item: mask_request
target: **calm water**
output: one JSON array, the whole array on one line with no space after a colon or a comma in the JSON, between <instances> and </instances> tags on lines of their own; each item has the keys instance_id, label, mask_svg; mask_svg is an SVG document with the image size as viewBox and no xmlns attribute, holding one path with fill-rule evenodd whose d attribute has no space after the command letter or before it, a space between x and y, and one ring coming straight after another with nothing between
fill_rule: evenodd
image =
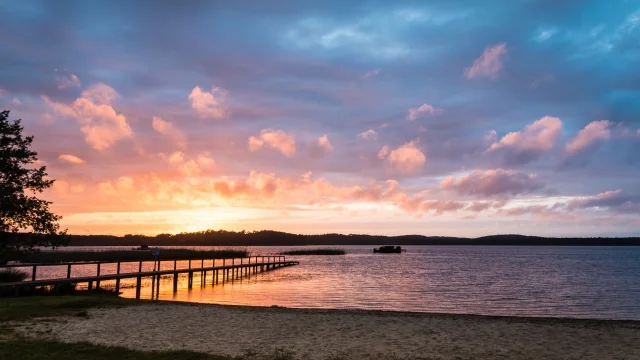
<instances>
[{"instance_id":1,"label":"calm water","mask_svg":"<svg viewBox=\"0 0 640 360\"><path fill-rule=\"evenodd\" d=\"M178 292L174 294L171 277L161 280L159 299L222 304L298 307L303 308L350 308L497 315L566 317L640 320L640 247L471 247L455 246L405 247L408 252L401 254L371 254L372 247L348 247L346 256L308 256L286 257L300 261L300 265L263 273L222 285L211 286L211 274L207 275L206 286L201 287L201 278L195 277L193 289L187 290L186 278L181 278ZM249 247L252 255L273 254L291 248L273 247ZM38 278L66 276L66 268L40 269ZM147 280L142 293L143 298L151 298L151 281ZM74 270L74 276L96 273L94 268ZM135 288L124 288L123 297L135 297ZM116 266L103 266L102 273L113 273ZM129 268L122 271L137 271L137 263ZM186 262L181 262L178 267L187 267ZM151 269L152 264L145 264L145 269Z\"/></svg>"}]
</instances>

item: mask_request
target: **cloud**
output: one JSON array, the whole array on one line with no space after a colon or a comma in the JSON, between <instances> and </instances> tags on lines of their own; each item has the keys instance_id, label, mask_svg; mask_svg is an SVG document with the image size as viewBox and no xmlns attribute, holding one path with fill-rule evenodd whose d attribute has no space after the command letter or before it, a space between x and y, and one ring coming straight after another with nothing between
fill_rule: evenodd
<instances>
[{"instance_id":1,"label":"cloud","mask_svg":"<svg viewBox=\"0 0 640 360\"><path fill-rule=\"evenodd\" d=\"M589 124L583 129L579 131L575 137L568 142L565 149L568 154L572 156L576 155L595 146L599 143L608 140L610 137L610 127L614 124L607 120L602 120L598 121L594 121Z\"/></svg>"},{"instance_id":2,"label":"cloud","mask_svg":"<svg viewBox=\"0 0 640 360\"><path fill-rule=\"evenodd\" d=\"M70 164L83 164L86 162L85 161L78 157L73 155L67 154L62 154L57 158L60 160Z\"/></svg>"},{"instance_id":3,"label":"cloud","mask_svg":"<svg viewBox=\"0 0 640 360\"><path fill-rule=\"evenodd\" d=\"M413 173L419 170L423 166L426 161L426 157L422 151L417 147L417 143L415 141L411 141L391 151L386 159L387 162L390 167L395 170L402 173Z\"/></svg>"},{"instance_id":4,"label":"cloud","mask_svg":"<svg viewBox=\"0 0 640 360\"><path fill-rule=\"evenodd\" d=\"M159 133L164 135L172 139L181 147L186 146L186 136L176 127L170 122L162 120L161 118L153 116L152 121L152 125L153 129Z\"/></svg>"},{"instance_id":5,"label":"cloud","mask_svg":"<svg viewBox=\"0 0 640 360\"><path fill-rule=\"evenodd\" d=\"M296 153L296 144L294 134L287 133L282 130L267 129L263 129L259 137L251 136L248 141L249 150L253 152L264 146L268 146L277 150L287 157L293 157Z\"/></svg>"},{"instance_id":6,"label":"cloud","mask_svg":"<svg viewBox=\"0 0 640 360\"><path fill-rule=\"evenodd\" d=\"M219 87L213 87L210 93L197 86L195 86L188 97L191 102L192 107L201 117L219 119L228 116L229 112L222 107L222 103L226 97L227 91Z\"/></svg>"},{"instance_id":7,"label":"cloud","mask_svg":"<svg viewBox=\"0 0 640 360\"><path fill-rule=\"evenodd\" d=\"M467 206L465 202L462 202L454 200L429 200L423 202L419 205L418 210L423 213L432 212L437 216L443 215L448 212L452 212L454 213L465 208Z\"/></svg>"},{"instance_id":8,"label":"cloud","mask_svg":"<svg viewBox=\"0 0 640 360\"><path fill-rule=\"evenodd\" d=\"M22 103L18 98L14 98L13 97L12 102L15 106L19 106L23 104Z\"/></svg>"},{"instance_id":9,"label":"cloud","mask_svg":"<svg viewBox=\"0 0 640 360\"><path fill-rule=\"evenodd\" d=\"M85 187L79 184L70 184L69 182L62 180L56 180L53 185L53 189L55 193L64 195L69 194L78 194L83 192Z\"/></svg>"},{"instance_id":10,"label":"cloud","mask_svg":"<svg viewBox=\"0 0 640 360\"><path fill-rule=\"evenodd\" d=\"M501 138L499 142L495 142L488 148L487 152L503 149L507 150L507 158L509 163L518 163L520 164L529 162L537 158L543 153L552 149L562 134L562 121L555 117L546 116L526 126L524 130L517 132L512 132Z\"/></svg>"},{"instance_id":11,"label":"cloud","mask_svg":"<svg viewBox=\"0 0 640 360\"><path fill-rule=\"evenodd\" d=\"M110 103L119 97L116 91L109 86L102 83L98 83L90 87L86 90L70 105L55 102L45 96L41 97L55 113L65 117L75 118L82 126L81 130L85 135L85 141L97 150L103 150L109 147L119 140L133 136L133 133L125 116L117 113Z\"/></svg>"},{"instance_id":12,"label":"cloud","mask_svg":"<svg viewBox=\"0 0 640 360\"><path fill-rule=\"evenodd\" d=\"M380 159L384 159L389 155L390 151L389 146L385 145L378 151L377 157Z\"/></svg>"},{"instance_id":13,"label":"cloud","mask_svg":"<svg viewBox=\"0 0 640 360\"><path fill-rule=\"evenodd\" d=\"M498 169L485 171L475 170L469 174L458 178L450 176L441 181L440 187L447 191L452 191L460 195L481 196L488 197L498 195L519 195L533 192L543 187L534 174L517 173L510 170Z\"/></svg>"},{"instance_id":14,"label":"cloud","mask_svg":"<svg viewBox=\"0 0 640 360\"><path fill-rule=\"evenodd\" d=\"M369 71L364 74L363 77L365 79L366 79L377 76L380 72L380 69L375 69L370 71Z\"/></svg>"},{"instance_id":15,"label":"cloud","mask_svg":"<svg viewBox=\"0 0 640 360\"><path fill-rule=\"evenodd\" d=\"M371 129L368 129L368 130L357 135L363 139L367 139L371 138L373 139L377 139L377 132Z\"/></svg>"},{"instance_id":16,"label":"cloud","mask_svg":"<svg viewBox=\"0 0 640 360\"><path fill-rule=\"evenodd\" d=\"M70 76L56 76L58 90L59 89L63 89L75 87L75 88L79 88L81 87L81 83L79 79L76 75L72 74L68 75Z\"/></svg>"},{"instance_id":17,"label":"cloud","mask_svg":"<svg viewBox=\"0 0 640 360\"><path fill-rule=\"evenodd\" d=\"M480 77L485 77L494 80L498 78L499 74L503 67L504 58L507 53L506 43L501 43L485 49L482 55L474 61L471 67L465 69L464 73L467 78L472 79Z\"/></svg>"},{"instance_id":18,"label":"cloud","mask_svg":"<svg viewBox=\"0 0 640 360\"><path fill-rule=\"evenodd\" d=\"M640 214L640 196L629 194L619 189L617 190L604 192L596 195L580 199L573 200L569 202L567 207L571 210L576 209L603 209L613 211L617 213L636 214Z\"/></svg>"},{"instance_id":19,"label":"cloud","mask_svg":"<svg viewBox=\"0 0 640 360\"><path fill-rule=\"evenodd\" d=\"M408 121L413 121L417 119L421 114L434 115L438 115L442 113L443 111L442 109L436 108L431 105L427 104L424 104L417 108L410 108L406 117Z\"/></svg>"},{"instance_id":20,"label":"cloud","mask_svg":"<svg viewBox=\"0 0 640 360\"><path fill-rule=\"evenodd\" d=\"M214 169L216 164L214 160L210 155L210 153L206 152L199 154L195 160L191 159L187 160L184 153L180 151L169 154L171 155L160 154L160 157L165 160L171 165L179 171L181 175L188 177L195 177L199 176L204 172L210 171Z\"/></svg>"},{"instance_id":21,"label":"cloud","mask_svg":"<svg viewBox=\"0 0 640 360\"><path fill-rule=\"evenodd\" d=\"M490 130L485 133L484 138L485 141L491 143L495 143L497 140L497 132L494 130Z\"/></svg>"},{"instance_id":22,"label":"cloud","mask_svg":"<svg viewBox=\"0 0 640 360\"><path fill-rule=\"evenodd\" d=\"M310 152L312 156L320 156L328 154L334 150L333 146L329 140L326 135L324 135L310 142L309 147Z\"/></svg>"}]
</instances>

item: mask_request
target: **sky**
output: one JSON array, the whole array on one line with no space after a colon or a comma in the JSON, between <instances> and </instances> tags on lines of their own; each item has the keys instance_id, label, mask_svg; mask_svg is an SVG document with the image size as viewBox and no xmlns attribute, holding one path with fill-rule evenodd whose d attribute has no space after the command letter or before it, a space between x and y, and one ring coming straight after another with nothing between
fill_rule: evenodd
<instances>
[{"instance_id":1,"label":"sky","mask_svg":"<svg viewBox=\"0 0 640 360\"><path fill-rule=\"evenodd\" d=\"M21 119L27 134L36 136L33 144L55 185L43 194L71 234L156 234L211 229L244 230L277 230L299 233L411 234L465 236L513 233L550 236L640 236L640 1L543 0L319 1L282 0L262 1L22 1L0 1L0 109L11 110L11 119Z\"/></svg>"}]
</instances>

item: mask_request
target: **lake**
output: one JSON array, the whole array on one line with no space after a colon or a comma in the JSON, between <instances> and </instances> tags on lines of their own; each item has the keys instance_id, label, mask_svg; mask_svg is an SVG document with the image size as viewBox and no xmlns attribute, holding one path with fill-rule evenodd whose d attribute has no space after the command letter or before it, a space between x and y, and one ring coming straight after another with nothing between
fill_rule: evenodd
<instances>
[{"instance_id":1,"label":"lake","mask_svg":"<svg viewBox=\"0 0 640 360\"><path fill-rule=\"evenodd\" d=\"M373 246L335 246L348 252L343 256L288 256L287 259L300 260L300 265L263 273L222 285L211 286L211 274L207 275L206 286L201 287L201 278L196 274L193 289L188 290L186 276L180 280L179 290L174 294L171 277L162 279L158 299L221 304L307 308L340 308L497 315L640 320L640 247L539 247L457 246L408 246L403 254L372 254ZM303 247L248 247L252 255L266 255ZM39 268L38 278L66 276L66 267ZM151 298L151 279L145 279L142 298ZM95 275L95 268L74 270L73 276ZM135 289L124 285L122 297L135 297ZM115 273L115 265L103 265L102 274ZM122 267L122 272L137 271L137 264L130 264ZM151 270L153 264L145 263L144 270ZM188 262L179 262L179 267L186 267ZM167 261L166 268L174 266Z\"/></svg>"}]
</instances>

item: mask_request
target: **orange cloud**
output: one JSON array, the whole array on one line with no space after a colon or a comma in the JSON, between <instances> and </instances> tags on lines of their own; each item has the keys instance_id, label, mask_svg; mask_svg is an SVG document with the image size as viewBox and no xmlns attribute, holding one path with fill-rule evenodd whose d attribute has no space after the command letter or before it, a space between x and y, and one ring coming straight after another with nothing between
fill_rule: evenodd
<instances>
[{"instance_id":1,"label":"orange cloud","mask_svg":"<svg viewBox=\"0 0 640 360\"><path fill-rule=\"evenodd\" d=\"M44 101L49 105L52 110L62 116L76 119L82 126L81 130L85 135L85 141L97 150L103 150L109 147L119 140L133 136L133 133L125 116L121 114L117 114L115 110L111 105L112 101L118 98L117 92L112 88L102 83L98 83L90 87L82 93L81 97L78 98L70 105L54 102L47 97L43 96Z\"/></svg>"},{"instance_id":2,"label":"orange cloud","mask_svg":"<svg viewBox=\"0 0 640 360\"><path fill-rule=\"evenodd\" d=\"M178 128L174 126L171 122L165 121L158 117L152 117L152 126L155 131L168 137L175 141L178 146L182 147L186 146L186 137Z\"/></svg>"},{"instance_id":3,"label":"orange cloud","mask_svg":"<svg viewBox=\"0 0 640 360\"><path fill-rule=\"evenodd\" d=\"M85 161L78 157L73 155L67 154L61 154L58 158L63 161L72 164L76 164L76 165L85 163Z\"/></svg>"},{"instance_id":4,"label":"orange cloud","mask_svg":"<svg viewBox=\"0 0 640 360\"><path fill-rule=\"evenodd\" d=\"M248 140L249 150L253 152L265 146L268 146L277 150L287 157L293 157L296 153L296 144L294 134L284 132L283 130L263 129L259 137L251 136Z\"/></svg>"}]
</instances>

